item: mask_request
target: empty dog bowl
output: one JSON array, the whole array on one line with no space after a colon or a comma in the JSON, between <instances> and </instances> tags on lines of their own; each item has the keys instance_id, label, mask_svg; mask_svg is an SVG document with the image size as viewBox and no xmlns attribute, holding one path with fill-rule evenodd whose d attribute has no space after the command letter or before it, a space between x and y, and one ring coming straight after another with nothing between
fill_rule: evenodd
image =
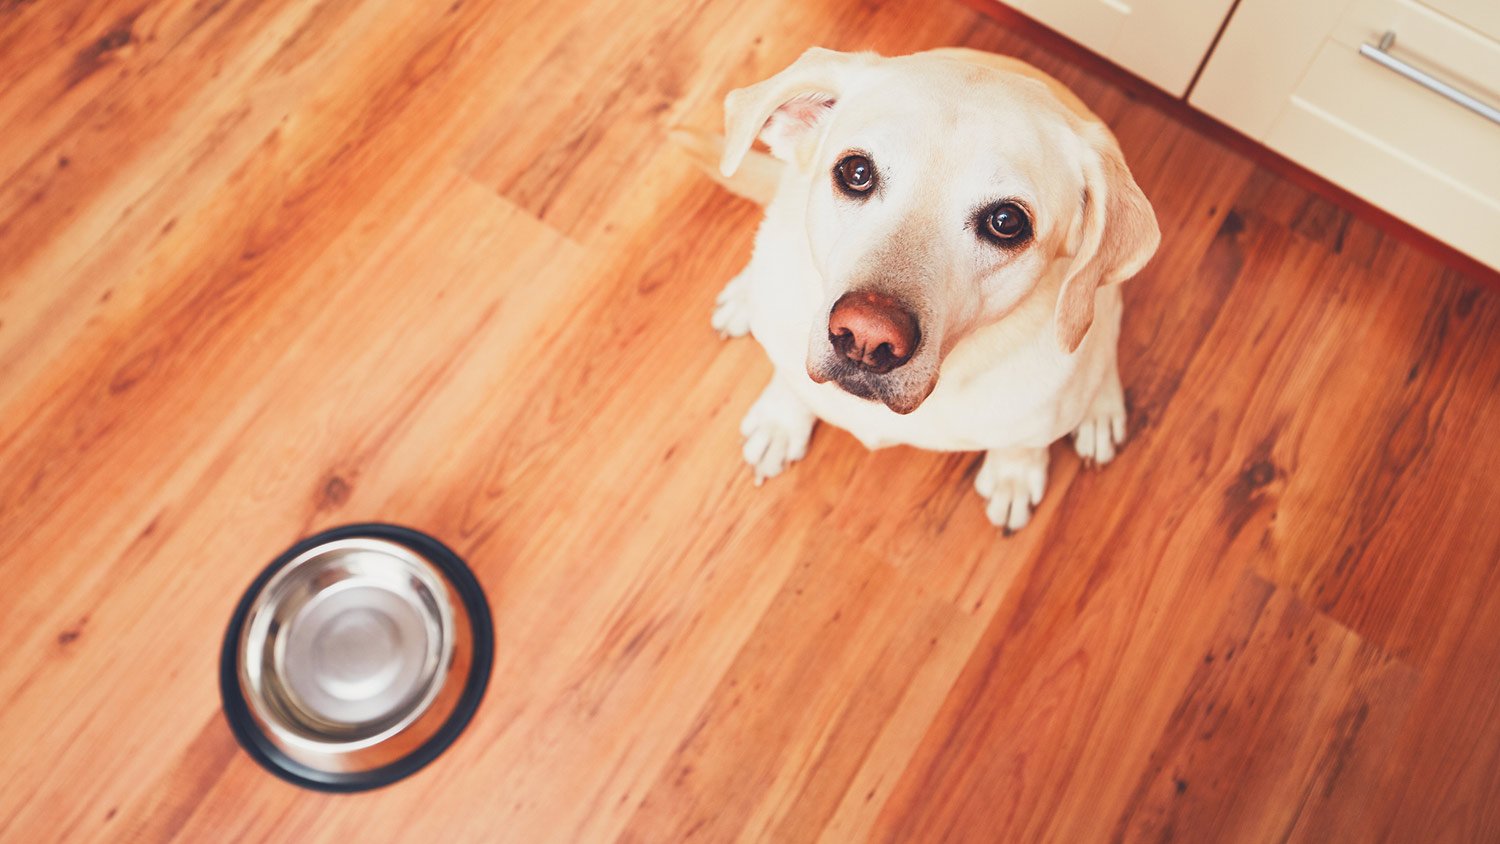
<instances>
[{"instance_id":1,"label":"empty dog bowl","mask_svg":"<svg viewBox=\"0 0 1500 844\"><path fill-rule=\"evenodd\" d=\"M467 725L485 689L492 664L492 623L480 586L464 562L437 540L412 530L382 523L336 528L300 542L269 565L240 601L225 637L221 657L220 684L225 714L240 744L260 764L291 783L326 791L356 791L382 786L413 773L439 755Z\"/></svg>"}]
</instances>

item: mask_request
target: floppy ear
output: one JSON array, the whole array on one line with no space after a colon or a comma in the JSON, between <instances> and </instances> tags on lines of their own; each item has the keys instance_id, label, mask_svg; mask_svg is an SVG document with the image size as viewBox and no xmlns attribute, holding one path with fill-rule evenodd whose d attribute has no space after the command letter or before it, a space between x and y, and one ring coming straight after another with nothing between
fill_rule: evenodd
<instances>
[{"instance_id":1,"label":"floppy ear","mask_svg":"<svg viewBox=\"0 0 1500 844\"><path fill-rule=\"evenodd\" d=\"M1097 287L1122 282L1133 276L1147 263L1159 245L1160 233L1153 209L1131 175L1117 142L1102 124L1088 124L1079 134L1085 146L1083 213L1081 236L1060 290L1055 319L1058 344L1065 352L1072 353L1080 344L1093 322Z\"/></svg>"},{"instance_id":2,"label":"floppy ear","mask_svg":"<svg viewBox=\"0 0 1500 844\"><path fill-rule=\"evenodd\" d=\"M725 99L726 135L720 169L725 177L733 176L758 135L767 143L773 156L785 161L793 161L800 146L823 120L836 102L851 68L870 63L874 55L844 53L812 47L785 70L757 84L730 92Z\"/></svg>"}]
</instances>

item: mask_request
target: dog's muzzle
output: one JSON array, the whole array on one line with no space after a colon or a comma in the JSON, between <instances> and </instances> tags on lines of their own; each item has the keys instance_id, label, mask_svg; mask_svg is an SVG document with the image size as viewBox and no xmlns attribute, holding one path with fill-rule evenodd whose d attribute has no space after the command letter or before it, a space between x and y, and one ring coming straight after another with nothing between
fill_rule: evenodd
<instances>
[{"instance_id":1,"label":"dog's muzzle","mask_svg":"<svg viewBox=\"0 0 1500 844\"><path fill-rule=\"evenodd\" d=\"M808 375L816 383L834 382L844 391L862 399L881 402L897 413L905 414L914 411L930 393L935 383L935 372L928 372L928 366L912 363L922 345L920 322L914 310L895 297L879 292L866 290L846 293L837 300L829 312L827 344L820 352L815 349L809 359Z\"/></svg>"}]
</instances>

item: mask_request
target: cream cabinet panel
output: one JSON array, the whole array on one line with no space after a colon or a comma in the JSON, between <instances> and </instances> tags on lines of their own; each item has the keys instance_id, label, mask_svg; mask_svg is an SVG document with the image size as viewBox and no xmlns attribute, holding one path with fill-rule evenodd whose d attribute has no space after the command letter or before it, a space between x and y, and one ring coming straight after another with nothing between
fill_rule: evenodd
<instances>
[{"instance_id":1,"label":"cream cabinet panel","mask_svg":"<svg viewBox=\"0 0 1500 844\"><path fill-rule=\"evenodd\" d=\"M1336 25L1350 0L1243 0L1224 32L1190 96L1190 104L1256 140L1262 140L1284 108L1314 56Z\"/></svg>"},{"instance_id":2,"label":"cream cabinet panel","mask_svg":"<svg viewBox=\"0 0 1500 844\"><path fill-rule=\"evenodd\" d=\"M1493 39L1500 40L1500 3L1495 0L1427 0L1426 4L1444 15Z\"/></svg>"},{"instance_id":3,"label":"cream cabinet panel","mask_svg":"<svg viewBox=\"0 0 1500 844\"><path fill-rule=\"evenodd\" d=\"M1005 3L1175 95L1183 96L1229 11L1233 0L1000 0Z\"/></svg>"},{"instance_id":4,"label":"cream cabinet panel","mask_svg":"<svg viewBox=\"0 0 1500 844\"><path fill-rule=\"evenodd\" d=\"M1395 33L1388 50L1396 57L1486 102L1500 105L1500 42L1458 21L1457 14L1467 14L1480 24L1488 7L1468 0L1449 0L1444 12L1409 0L1344 0L1340 2L1306 2L1302 0L1243 0L1190 98L1191 104L1400 218L1488 264L1500 268L1500 125L1359 54L1362 44L1377 44L1385 32Z\"/></svg>"}]
</instances>

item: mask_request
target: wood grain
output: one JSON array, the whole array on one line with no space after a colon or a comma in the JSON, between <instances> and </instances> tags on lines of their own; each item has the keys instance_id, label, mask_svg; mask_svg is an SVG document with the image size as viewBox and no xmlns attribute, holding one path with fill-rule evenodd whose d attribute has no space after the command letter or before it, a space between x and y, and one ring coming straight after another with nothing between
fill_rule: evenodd
<instances>
[{"instance_id":1,"label":"wood grain","mask_svg":"<svg viewBox=\"0 0 1500 844\"><path fill-rule=\"evenodd\" d=\"M1500 301L1484 284L1214 141L1135 93L958 3L459 0L433 8L375 0L65 2L0 4L0 504L7 584L0 596L0 837L6 840L905 841L969 840L1478 841L1500 838L1500 447L1488 433L1500 411ZM976 456L864 450L842 431L819 429L804 463L758 490L739 459L738 421L770 372L754 343L718 343L706 322L713 297L747 258L758 210L719 191L664 140L673 125L716 126L723 92L766 76L813 44L896 53L953 43L1014 53L1057 75L1113 126L1163 224L1164 249L1130 286L1121 354L1134 436L1115 465L1091 473L1058 445L1048 495L1030 528L1007 540L990 528L971 488ZM351 797L303 793L265 774L238 749L218 710L217 639L241 590L283 546L322 527L368 519L402 522L438 534L472 563L498 624L496 678L469 732L437 763L400 785Z\"/></svg>"}]
</instances>

